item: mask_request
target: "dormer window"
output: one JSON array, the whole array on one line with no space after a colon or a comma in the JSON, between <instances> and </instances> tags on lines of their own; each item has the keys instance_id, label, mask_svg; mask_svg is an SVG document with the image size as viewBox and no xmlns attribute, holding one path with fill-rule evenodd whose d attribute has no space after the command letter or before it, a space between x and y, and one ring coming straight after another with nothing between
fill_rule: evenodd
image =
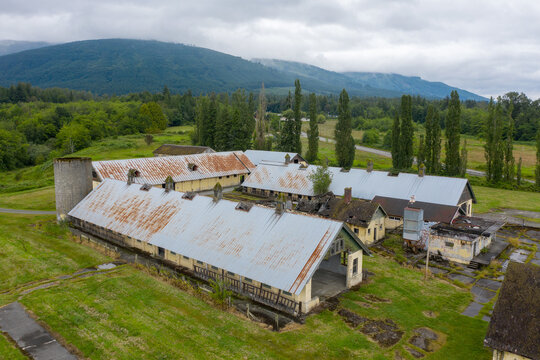
<instances>
[{"instance_id":1,"label":"dormer window","mask_svg":"<svg viewBox=\"0 0 540 360\"><path fill-rule=\"evenodd\" d=\"M188 163L188 169L191 171L195 171L199 168L198 167L196 164L192 163Z\"/></svg>"}]
</instances>

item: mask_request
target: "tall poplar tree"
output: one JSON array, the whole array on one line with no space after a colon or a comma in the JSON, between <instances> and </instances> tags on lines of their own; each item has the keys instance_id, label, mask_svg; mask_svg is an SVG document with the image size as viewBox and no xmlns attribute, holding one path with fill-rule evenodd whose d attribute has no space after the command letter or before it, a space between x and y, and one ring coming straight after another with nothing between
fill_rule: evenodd
<instances>
[{"instance_id":1,"label":"tall poplar tree","mask_svg":"<svg viewBox=\"0 0 540 360\"><path fill-rule=\"evenodd\" d=\"M518 161L517 167L516 180L518 186L522 185L521 184L522 178L522 158L520 157Z\"/></svg>"},{"instance_id":2,"label":"tall poplar tree","mask_svg":"<svg viewBox=\"0 0 540 360\"><path fill-rule=\"evenodd\" d=\"M513 147L514 125L514 121L512 117L512 112L514 107L513 102L510 102L508 113L508 123L507 134L505 144L505 149L504 172L504 178L506 182L511 183L514 181L515 164L515 160L513 154Z\"/></svg>"},{"instance_id":3,"label":"tall poplar tree","mask_svg":"<svg viewBox=\"0 0 540 360\"><path fill-rule=\"evenodd\" d=\"M486 162L486 178L489 182L493 180L493 165L495 153L495 147L496 145L494 136L495 136L495 112L493 100L491 96L488 108L488 115L486 119L485 128L485 138L484 151Z\"/></svg>"},{"instance_id":4,"label":"tall poplar tree","mask_svg":"<svg viewBox=\"0 0 540 360\"><path fill-rule=\"evenodd\" d=\"M426 158L425 153L426 148L425 143L424 136L422 133L420 136L418 148L417 157L417 165L419 169L421 165L424 165L425 167L425 162Z\"/></svg>"},{"instance_id":5,"label":"tall poplar tree","mask_svg":"<svg viewBox=\"0 0 540 360\"><path fill-rule=\"evenodd\" d=\"M460 174L460 143L461 121L461 106L458 94L456 90L451 91L450 101L448 107L448 113L446 119L446 147L445 145L446 155L445 161L446 169L446 173L451 176L455 176Z\"/></svg>"},{"instance_id":6,"label":"tall poplar tree","mask_svg":"<svg viewBox=\"0 0 540 360\"><path fill-rule=\"evenodd\" d=\"M309 121L308 140L308 150L306 156L306 161L312 162L316 160L318 155L318 151L319 133L317 119L317 99L315 93L311 93L309 97L309 115L310 123Z\"/></svg>"},{"instance_id":7,"label":"tall poplar tree","mask_svg":"<svg viewBox=\"0 0 540 360\"><path fill-rule=\"evenodd\" d=\"M254 146L256 150L263 150L267 148L266 141L266 127L267 129L266 116L267 102L265 94L264 84L263 82L259 96L259 104L257 112L256 125L256 131L255 142Z\"/></svg>"},{"instance_id":8,"label":"tall poplar tree","mask_svg":"<svg viewBox=\"0 0 540 360\"><path fill-rule=\"evenodd\" d=\"M461 177L465 177L467 169L468 157L467 145L467 141L465 138L463 146L461 150L460 163L460 175Z\"/></svg>"},{"instance_id":9,"label":"tall poplar tree","mask_svg":"<svg viewBox=\"0 0 540 360\"><path fill-rule=\"evenodd\" d=\"M426 132L424 146L424 155L426 160L425 163L427 172L432 173L433 171L433 167L431 162L432 158L433 148L433 124L434 110L434 106L430 104L428 107L424 126ZM419 165L421 163L418 161Z\"/></svg>"},{"instance_id":10,"label":"tall poplar tree","mask_svg":"<svg viewBox=\"0 0 540 360\"><path fill-rule=\"evenodd\" d=\"M355 154L355 149L354 140L352 136L352 122L351 113L349 107L349 98L345 89L343 89L339 96L338 105L338 120L335 129L335 138L336 142L335 147L335 151L339 166L348 169L352 167Z\"/></svg>"},{"instance_id":11,"label":"tall poplar tree","mask_svg":"<svg viewBox=\"0 0 540 360\"><path fill-rule=\"evenodd\" d=\"M398 112L396 112L393 123L392 132L392 137L391 150L393 169L401 169L400 148L400 121Z\"/></svg>"},{"instance_id":12,"label":"tall poplar tree","mask_svg":"<svg viewBox=\"0 0 540 360\"><path fill-rule=\"evenodd\" d=\"M494 124L493 131L493 149L492 172L492 181L496 183L500 182L502 180L504 171L504 161L505 147L503 139L503 120L502 107L501 102L499 97L497 104L495 108Z\"/></svg>"},{"instance_id":13,"label":"tall poplar tree","mask_svg":"<svg viewBox=\"0 0 540 360\"><path fill-rule=\"evenodd\" d=\"M412 99L410 95L403 95L401 99L401 114L400 137L400 168L407 169L411 167L413 162L414 155L413 150L413 145L414 129L412 119Z\"/></svg>"},{"instance_id":14,"label":"tall poplar tree","mask_svg":"<svg viewBox=\"0 0 540 360\"><path fill-rule=\"evenodd\" d=\"M302 153L301 133L302 121L301 110L302 96L300 83L299 79L296 79L295 82L294 106L294 116L295 126L294 131L295 129L294 138L294 151L300 154Z\"/></svg>"},{"instance_id":15,"label":"tall poplar tree","mask_svg":"<svg viewBox=\"0 0 540 360\"><path fill-rule=\"evenodd\" d=\"M223 103L219 104L217 114L216 124L215 139L214 137L215 149L217 151L224 151L233 149L232 139L230 134L232 125L231 121L230 110L228 103L228 96L227 93Z\"/></svg>"},{"instance_id":16,"label":"tall poplar tree","mask_svg":"<svg viewBox=\"0 0 540 360\"><path fill-rule=\"evenodd\" d=\"M431 173L438 174L440 171L441 165L441 161L440 161L442 145L440 119L438 110L435 109L433 120L432 129L432 136L433 136L432 140L431 161L430 159L431 167Z\"/></svg>"}]
</instances>

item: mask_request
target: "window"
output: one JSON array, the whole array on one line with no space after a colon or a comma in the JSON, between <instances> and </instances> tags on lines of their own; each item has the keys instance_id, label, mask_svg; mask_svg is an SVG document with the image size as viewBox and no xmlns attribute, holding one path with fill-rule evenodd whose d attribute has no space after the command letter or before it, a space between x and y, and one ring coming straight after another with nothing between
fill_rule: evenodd
<instances>
[{"instance_id":1,"label":"window","mask_svg":"<svg viewBox=\"0 0 540 360\"><path fill-rule=\"evenodd\" d=\"M371 229L369 227L368 229L368 234L372 233L371 232Z\"/></svg>"},{"instance_id":2,"label":"window","mask_svg":"<svg viewBox=\"0 0 540 360\"><path fill-rule=\"evenodd\" d=\"M446 241L445 244L446 248L447 247L453 248L454 247L454 243L452 242Z\"/></svg>"},{"instance_id":3,"label":"window","mask_svg":"<svg viewBox=\"0 0 540 360\"><path fill-rule=\"evenodd\" d=\"M231 276L235 276L235 273L228 271L227 274Z\"/></svg>"},{"instance_id":4,"label":"window","mask_svg":"<svg viewBox=\"0 0 540 360\"><path fill-rule=\"evenodd\" d=\"M222 179L222 176L219 176L219 179Z\"/></svg>"},{"instance_id":5,"label":"window","mask_svg":"<svg viewBox=\"0 0 540 360\"><path fill-rule=\"evenodd\" d=\"M356 234L360 233L359 232L358 228L354 228L354 233Z\"/></svg>"},{"instance_id":6,"label":"window","mask_svg":"<svg viewBox=\"0 0 540 360\"><path fill-rule=\"evenodd\" d=\"M382 230L382 224L379 224L379 229Z\"/></svg>"},{"instance_id":7,"label":"window","mask_svg":"<svg viewBox=\"0 0 540 360\"><path fill-rule=\"evenodd\" d=\"M210 267L214 270L218 270L218 267L214 266L212 266Z\"/></svg>"},{"instance_id":8,"label":"window","mask_svg":"<svg viewBox=\"0 0 540 360\"><path fill-rule=\"evenodd\" d=\"M390 220L400 221L401 219L400 217L390 216L389 217Z\"/></svg>"},{"instance_id":9,"label":"window","mask_svg":"<svg viewBox=\"0 0 540 360\"><path fill-rule=\"evenodd\" d=\"M183 258L187 260L191 259L190 258L184 255Z\"/></svg>"},{"instance_id":10,"label":"window","mask_svg":"<svg viewBox=\"0 0 540 360\"><path fill-rule=\"evenodd\" d=\"M226 178L230 178L230 175L227 175Z\"/></svg>"},{"instance_id":11,"label":"window","mask_svg":"<svg viewBox=\"0 0 540 360\"><path fill-rule=\"evenodd\" d=\"M250 278L244 277L244 281L249 283L253 282L252 281Z\"/></svg>"},{"instance_id":12,"label":"window","mask_svg":"<svg viewBox=\"0 0 540 360\"><path fill-rule=\"evenodd\" d=\"M358 258L355 258L353 261L353 275L356 275L358 272Z\"/></svg>"},{"instance_id":13,"label":"window","mask_svg":"<svg viewBox=\"0 0 540 360\"><path fill-rule=\"evenodd\" d=\"M204 263L201 261L197 260L197 263L202 265Z\"/></svg>"},{"instance_id":14,"label":"window","mask_svg":"<svg viewBox=\"0 0 540 360\"><path fill-rule=\"evenodd\" d=\"M234 177L237 177L239 175L235 174L234 173Z\"/></svg>"},{"instance_id":15,"label":"window","mask_svg":"<svg viewBox=\"0 0 540 360\"><path fill-rule=\"evenodd\" d=\"M175 255L177 254L173 251L171 251L169 252L173 255Z\"/></svg>"},{"instance_id":16,"label":"window","mask_svg":"<svg viewBox=\"0 0 540 360\"><path fill-rule=\"evenodd\" d=\"M271 289L272 287L268 285L263 283L262 286L267 289Z\"/></svg>"},{"instance_id":17,"label":"window","mask_svg":"<svg viewBox=\"0 0 540 360\"><path fill-rule=\"evenodd\" d=\"M292 296L292 294L291 293L286 291L282 291L283 294L287 296Z\"/></svg>"}]
</instances>

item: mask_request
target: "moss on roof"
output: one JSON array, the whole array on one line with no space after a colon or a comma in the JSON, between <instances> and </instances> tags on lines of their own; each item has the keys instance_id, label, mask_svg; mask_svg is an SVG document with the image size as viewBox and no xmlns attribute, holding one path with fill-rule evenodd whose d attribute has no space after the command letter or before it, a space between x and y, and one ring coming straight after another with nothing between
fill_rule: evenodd
<instances>
[{"instance_id":1,"label":"moss on roof","mask_svg":"<svg viewBox=\"0 0 540 360\"><path fill-rule=\"evenodd\" d=\"M485 345L497 350L511 352L535 360L540 360L540 267L532 264L524 264L511 262L508 267L507 272L496 303L484 343Z\"/></svg>"}]
</instances>

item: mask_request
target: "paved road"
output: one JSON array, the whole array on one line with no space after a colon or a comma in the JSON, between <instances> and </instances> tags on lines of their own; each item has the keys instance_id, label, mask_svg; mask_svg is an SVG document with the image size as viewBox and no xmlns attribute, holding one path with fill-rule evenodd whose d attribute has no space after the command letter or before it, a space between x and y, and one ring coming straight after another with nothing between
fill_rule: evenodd
<instances>
[{"instance_id":1,"label":"paved road","mask_svg":"<svg viewBox=\"0 0 540 360\"><path fill-rule=\"evenodd\" d=\"M391 153L387 151L372 148L359 145L354 145L357 150L375 154L384 157L391 158ZM485 177L485 172L472 169L467 169L467 174L480 177ZM331 143L335 143L335 140L319 136L320 141ZM303 132L302 131L301 136L307 138L307 133ZM533 183L533 181L528 179L523 179L523 181L529 182ZM416 163L416 158L415 161Z\"/></svg>"},{"instance_id":2,"label":"paved road","mask_svg":"<svg viewBox=\"0 0 540 360\"><path fill-rule=\"evenodd\" d=\"M72 354L52 337L50 333L41 326L28 315L25 310L18 302L15 302L0 308L0 329L8 334L17 344L22 349L36 360L77 360L77 357Z\"/></svg>"},{"instance_id":3,"label":"paved road","mask_svg":"<svg viewBox=\"0 0 540 360\"><path fill-rule=\"evenodd\" d=\"M0 213L22 214L33 215L55 215L57 211L50 211L30 210L11 209L5 208L0 208Z\"/></svg>"}]
</instances>

